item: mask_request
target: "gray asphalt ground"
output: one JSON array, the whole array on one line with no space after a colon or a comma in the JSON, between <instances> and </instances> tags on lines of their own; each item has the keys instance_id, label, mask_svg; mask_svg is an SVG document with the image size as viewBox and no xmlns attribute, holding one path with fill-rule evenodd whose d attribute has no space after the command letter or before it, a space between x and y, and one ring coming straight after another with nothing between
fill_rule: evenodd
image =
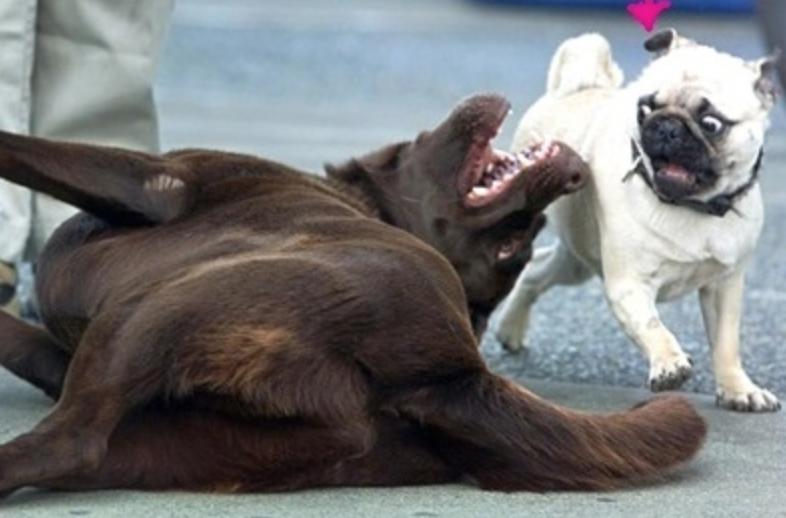
<instances>
[{"instance_id":1,"label":"gray asphalt ground","mask_svg":"<svg viewBox=\"0 0 786 518\"><path fill-rule=\"evenodd\" d=\"M158 88L164 148L207 147L261 154L319 174L323 163L341 161L393 141L408 139L439 122L459 99L474 92L493 90L509 96L515 109L498 143L505 148L519 115L541 94L551 53L563 39L590 30L607 35L627 76L632 78L648 59L640 45L646 34L621 8L601 11L492 8L461 0L285 0L179 0L165 55ZM712 427L707 445L695 462L661 482L634 489L605 494L488 494L467 486L313 491L284 495L215 496L171 493L155 494L120 491L80 494L21 492L0 506L0 517L112 516L285 518L291 517L618 516L786 517L786 502L781 494L786 467L786 419L783 414L741 415L715 409L709 356L695 297L661 307L665 319L695 360L696 372L686 389ZM530 333L531 354L526 358L506 353L488 336L482 349L494 369L518 380L546 398L568 406L599 412L627 407L650 395L641 388L646 380L647 364L622 334L607 309L597 281L582 287L552 290L537 304ZM786 218L786 109L782 101L773 117L762 180L768 217L755 262L749 272L743 327L746 366L754 379L786 399L786 318L786 259L783 225ZM675 5L660 18L659 27L673 26L686 35L753 59L766 53L752 18L684 13ZM46 413L48 401L6 373L0 373L0 442L26 430Z\"/></svg>"}]
</instances>

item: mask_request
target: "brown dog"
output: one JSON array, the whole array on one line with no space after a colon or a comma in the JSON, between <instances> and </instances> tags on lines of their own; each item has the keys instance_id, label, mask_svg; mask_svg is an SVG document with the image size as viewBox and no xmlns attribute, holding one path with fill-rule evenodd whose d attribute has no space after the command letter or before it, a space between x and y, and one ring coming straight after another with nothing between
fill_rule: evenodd
<instances>
[{"instance_id":1,"label":"brown dog","mask_svg":"<svg viewBox=\"0 0 786 518\"><path fill-rule=\"evenodd\" d=\"M0 133L0 176L78 205L85 211L56 232L38 266L38 297L46 331L0 313L0 363L60 401L37 427L0 447L0 491L6 494L24 486L72 489L121 488L250 491L288 490L314 486L444 483L467 475L483 488L499 490L604 489L660 473L691 458L705 439L705 423L683 398L663 398L617 415L591 416L558 408L488 371L478 351L464 294L479 323L510 287L529 255L531 240L542 225L541 210L556 197L580 186L586 167L565 145L543 145L516 157L492 150L491 142L509 108L505 99L489 94L464 101L437 129L331 170L327 181L259 158L208 151L182 151L160 157L120 150L52 142Z\"/></svg>"}]
</instances>

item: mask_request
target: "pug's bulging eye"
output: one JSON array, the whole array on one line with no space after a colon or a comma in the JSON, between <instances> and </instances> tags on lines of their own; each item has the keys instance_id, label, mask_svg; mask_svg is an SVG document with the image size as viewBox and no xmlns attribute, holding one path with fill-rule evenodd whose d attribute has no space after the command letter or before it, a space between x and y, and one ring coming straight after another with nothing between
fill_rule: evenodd
<instances>
[{"instance_id":1,"label":"pug's bulging eye","mask_svg":"<svg viewBox=\"0 0 786 518\"><path fill-rule=\"evenodd\" d=\"M699 122L701 127L705 134L712 136L720 134L724 129L725 125L723 121L716 117L709 115L705 115Z\"/></svg>"}]
</instances>

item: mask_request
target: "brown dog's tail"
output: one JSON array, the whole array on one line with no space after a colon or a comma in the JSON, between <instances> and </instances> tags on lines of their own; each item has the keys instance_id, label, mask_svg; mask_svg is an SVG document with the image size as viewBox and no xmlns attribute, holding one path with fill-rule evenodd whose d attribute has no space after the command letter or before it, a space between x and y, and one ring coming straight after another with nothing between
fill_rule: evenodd
<instances>
[{"instance_id":1,"label":"brown dog's tail","mask_svg":"<svg viewBox=\"0 0 786 518\"><path fill-rule=\"evenodd\" d=\"M604 415L591 415L560 408L541 399L515 384L487 372L419 390L397 406L402 413L420 424L432 435L434 446L446 461L473 478L485 489L509 491L520 490L544 491L555 490L607 490L655 477L691 459L702 446L707 430L705 422L686 399L679 397L663 397L641 404L626 412Z\"/></svg>"}]
</instances>

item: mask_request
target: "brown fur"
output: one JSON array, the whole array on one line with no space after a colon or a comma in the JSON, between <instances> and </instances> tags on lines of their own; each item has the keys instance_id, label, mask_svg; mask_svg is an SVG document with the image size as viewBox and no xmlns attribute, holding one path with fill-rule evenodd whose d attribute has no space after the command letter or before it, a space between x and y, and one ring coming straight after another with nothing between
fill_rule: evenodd
<instances>
[{"instance_id":1,"label":"brown fur","mask_svg":"<svg viewBox=\"0 0 786 518\"><path fill-rule=\"evenodd\" d=\"M79 205L85 212L66 223L51 240L39 264L37 289L45 330L0 313L0 364L60 400L34 430L0 446L0 491L6 494L25 486L74 489L125 488L225 491L276 491L318 486L428 484L470 477L482 488L497 490L607 489L659 474L690 459L703 443L706 425L686 400L667 397L612 416L587 415L556 407L488 371L475 342L487 313L506 293L531 253L531 241L543 223L540 211L557 196L579 187L587 168L568 147L522 172L503 196L484 208L466 206L462 188L509 108L499 96L483 95L464 101L436 130L330 169L331 179L313 177L262 159L211 151L183 151L157 157L122 150L58 143L0 133L0 176Z\"/></svg>"}]
</instances>

